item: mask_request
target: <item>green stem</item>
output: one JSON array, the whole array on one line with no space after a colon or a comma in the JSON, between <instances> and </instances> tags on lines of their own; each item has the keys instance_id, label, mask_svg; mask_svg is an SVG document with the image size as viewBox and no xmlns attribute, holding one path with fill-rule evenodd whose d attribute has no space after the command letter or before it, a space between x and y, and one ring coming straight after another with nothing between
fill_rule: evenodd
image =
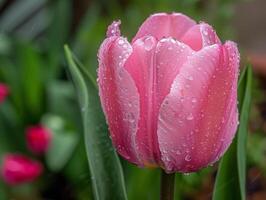
<instances>
[{"instance_id":1,"label":"green stem","mask_svg":"<svg viewBox=\"0 0 266 200\"><path fill-rule=\"evenodd\" d=\"M163 169L161 172L161 191L160 200L173 200L174 198L174 194L175 178L175 173L169 174L165 173L165 172Z\"/></svg>"}]
</instances>

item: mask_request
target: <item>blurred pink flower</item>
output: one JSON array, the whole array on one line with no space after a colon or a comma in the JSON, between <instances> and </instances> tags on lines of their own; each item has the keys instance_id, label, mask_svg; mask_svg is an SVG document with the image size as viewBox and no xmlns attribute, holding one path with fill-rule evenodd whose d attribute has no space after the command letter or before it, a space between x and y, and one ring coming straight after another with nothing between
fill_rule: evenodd
<instances>
[{"instance_id":1,"label":"blurred pink flower","mask_svg":"<svg viewBox=\"0 0 266 200\"><path fill-rule=\"evenodd\" d=\"M237 99L237 85L239 62L239 53L235 42L228 41L222 44L212 27L204 22L198 24L187 16L179 13L168 14L159 13L151 16L142 24L133 40L130 44L125 37L120 36L119 22L114 22L108 27L107 36L99 50L98 57L99 61L98 80L100 100L109 126L112 141L119 154L129 161L140 166L158 166L164 168L169 173L177 171L182 172L191 172L196 171L217 161L224 153L230 144L236 132L238 122Z\"/></svg>"},{"instance_id":2,"label":"blurred pink flower","mask_svg":"<svg viewBox=\"0 0 266 200\"><path fill-rule=\"evenodd\" d=\"M29 158L23 155L15 154L6 154L3 159L3 163L1 169L1 173L3 178L6 183L12 185L16 185L25 183L30 182L34 180L42 174L43 168L41 164L37 161L32 160Z\"/></svg>"},{"instance_id":3,"label":"blurred pink flower","mask_svg":"<svg viewBox=\"0 0 266 200\"><path fill-rule=\"evenodd\" d=\"M8 88L5 84L1 83L0 84L0 103L2 103L5 99L9 93L9 89Z\"/></svg>"},{"instance_id":4,"label":"blurred pink flower","mask_svg":"<svg viewBox=\"0 0 266 200\"><path fill-rule=\"evenodd\" d=\"M52 136L52 135L49 130L45 127L41 125L34 125L36 126L31 126L26 129L26 139L28 148L34 153L38 154L42 154L46 152L48 149L51 142Z\"/></svg>"}]
</instances>

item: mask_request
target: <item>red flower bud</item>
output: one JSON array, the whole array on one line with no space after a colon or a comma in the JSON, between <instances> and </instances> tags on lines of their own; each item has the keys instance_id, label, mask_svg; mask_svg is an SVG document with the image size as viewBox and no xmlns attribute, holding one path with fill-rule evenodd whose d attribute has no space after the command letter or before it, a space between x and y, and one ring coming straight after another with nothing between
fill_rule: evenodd
<instances>
[{"instance_id":1,"label":"red flower bud","mask_svg":"<svg viewBox=\"0 0 266 200\"><path fill-rule=\"evenodd\" d=\"M37 125L29 127L28 127L26 131L26 135L27 145L30 150L34 153L36 154L40 154L44 153L48 150L51 140L52 136L49 130L45 127L41 125Z\"/></svg>"},{"instance_id":2,"label":"red flower bud","mask_svg":"<svg viewBox=\"0 0 266 200\"><path fill-rule=\"evenodd\" d=\"M12 185L16 185L24 183L33 181L34 180L41 175L41 174L43 170L42 164L37 161L32 160L29 158L23 155L15 154L8 154L4 156L2 165L1 172L3 178L6 183Z\"/></svg>"},{"instance_id":3,"label":"red flower bud","mask_svg":"<svg viewBox=\"0 0 266 200\"><path fill-rule=\"evenodd\" d=\"M2 103L5 99L8 94L9 94L9 90L7 86L4 84L0 83L0 103Z\"/></svg>"}]
</instances>

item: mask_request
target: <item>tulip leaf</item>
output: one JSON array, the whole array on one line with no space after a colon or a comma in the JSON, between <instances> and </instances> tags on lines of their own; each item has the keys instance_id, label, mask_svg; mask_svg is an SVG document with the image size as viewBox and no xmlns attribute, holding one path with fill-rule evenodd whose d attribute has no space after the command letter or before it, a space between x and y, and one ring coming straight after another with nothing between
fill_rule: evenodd
<instances>
[{"instance_id":1,"label":"tulip leaf","mask_svg":"<svg viewBox=\"0 0 266 200\"><path fill-rule=\"evenodd\" d=\"M215 186L213 194L213 200L236 200L234 199L245 200L246 198L246 193L245 189L246 185L246 154L247 130L249 114L251 99L252 75L252 71L251 66L248 65L242 72L239 79L238 88L239 111L240 113L239 118L240 122L237 134L228 150L221 160L219 165L218 172L216 178Z\"/></svg>"},{"instance_id":2,"label":"tulip leaf","mask_svg":"<svg viewBox=\"0 0 266 200\"><path fill-rule=\"evenodd\" d=\"M39 105L42 105L43 99L43 93L42 70L42 65L41 58L38 53L36 49L27 44L22 43L18 45L17 52L18 56L19 64L21 67L20 72L22 95L24 99L25 106L27 110L26 111L28 116L34 117L35 120L39 118L41 111L42 113L42 107Z\"/></svg>"},{"instance_id":3,"label":"tulip leaf","mask_svg":"<svg viewBox=\"0 0 266 200\"><path fill-rule=\"evenodd\" d=\"M65 46L65 53L68 64L68 68L78 95L78 97L82 113L83 122L85 138L85 142L87 154L92 180L94 194L95 200L109 200L113 199L118 200L123 200L127 199L122 168L118 157L113 147L110 139L108 135L108 130L103 113L101 109L96 82L84 67L75 58L67 46Z\"/></svg>"}]
</instances>

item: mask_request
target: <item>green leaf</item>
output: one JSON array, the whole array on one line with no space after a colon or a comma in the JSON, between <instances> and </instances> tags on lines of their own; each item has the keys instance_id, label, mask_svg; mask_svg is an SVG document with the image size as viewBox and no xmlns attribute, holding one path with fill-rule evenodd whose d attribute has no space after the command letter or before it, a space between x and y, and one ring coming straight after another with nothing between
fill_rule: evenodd
<instances>
[{"instance_id":1,"label":"green leaf","mask_svg":"<svg viewBox=\"0 0 266 200\"><path fill-rule=\"evenodd\" d=\"M37 51L31 46L27 44L19 44L17 50L19 63L18 63L21 67L20 66L21 83L21 87L23 92L22 94L24 98L24 102L27 109L28 114L32 114L30 115L36 118L34 119L38 119L42 110L43 94L42 70L42 66L41 59Z\"/></svg>"},{"instance_id":2,"label":"green leaf","mask_svg":"<svg viewBox=\"0 0 266 200\"><path fill-rule=\"evenodd\" d=\"M47 115L43 118L42 122L52 131L53 135L52 143L46 155L46 158L47 164L50 170L54 171L58 171L62 169L67 163L70 159L74 151L77 146L78 139L78 135L72 131L66 129L64 119L57 116L51 115Z\"/></svg>"},{"instance_id":3,"label":"green leaf","mask_svg":"<svg viewBox=\"0 0 266 200\"><path fill-rule=\"evenodd\" d=\"M251 102L252 74L251 66L248 66L247 68L246 83L243 87L244 90L242 101L239 102L241 106L240 107L240 114L241 112L240 119L240 125L238 129L237 142L237 153L238 171L240 186L240 188L242 200L244 200L246 195L246 190L245 192L246 184L246 152L248 129L248 123L250 106Z\"/></svg>"},{"instance_id":4,"label":"green leaf","mask_svg":"<svg viewBox=\"0 0 266 200\"><path fill-rule=\"evenodd\" d=\"M245 189L246 185L246 151L247 135L248 129L247 131L249 113L251 100L252 73L251 66L247 66L242 73L239 80L238 89L238 94L240 117L240 122L237 134L232 143L230 147L220 162L216 179L215 186L213 194L213 200L236 200L234 199L245 200L246 198L246 193Z\"/></svg>"},{"instance_id":5,"label":"green leaf","mask_svg":"<svg viewBox=\"0 0 266 200\"><path fill-rule=\"evenodd\" d=\"M5 200L3 199L8 199L7 194L6 187L2 181L0 181L0 199Z\"/></svg>"},{"instance_id":6,"label":"green leaf","mask_svg":"<svg viewBox=\"0 0 266 200\"><path fill-rule=\"evenodd\" d=\"M113 147L110 139L108 135L108 131L104 116L101 107L98 94L96 82L88 72L86 68L79 63L77 66L73 59L78 62L73 56L71 52L67 46L65 46L65 52L68 63L68 67L78 95L83 118L86 150L92 179L94 195L96 200L123 200L127 199L125 188L123 173L119 159Z\"/></svg>"},{"instance_id":7,"label":"green leaf","mask_svg":"<svg viewBox=\"0 0 266 200\"><path fill-rule=\"evenodd\" d=\"M73 2L68 0L58 0L54 1L50 1L50 5L49 9L51 18L51 23L47 29L47 37L44 43L43 44L47 53L48 53L46 63L46 68L47 68L45 72L47 77L47 79L51 79L55 77L60 73L60 63L62 47L67 39L69 35L70 31L72 18L71 17L73 6L72 7Z\"/></svg>"}]
</instances>

